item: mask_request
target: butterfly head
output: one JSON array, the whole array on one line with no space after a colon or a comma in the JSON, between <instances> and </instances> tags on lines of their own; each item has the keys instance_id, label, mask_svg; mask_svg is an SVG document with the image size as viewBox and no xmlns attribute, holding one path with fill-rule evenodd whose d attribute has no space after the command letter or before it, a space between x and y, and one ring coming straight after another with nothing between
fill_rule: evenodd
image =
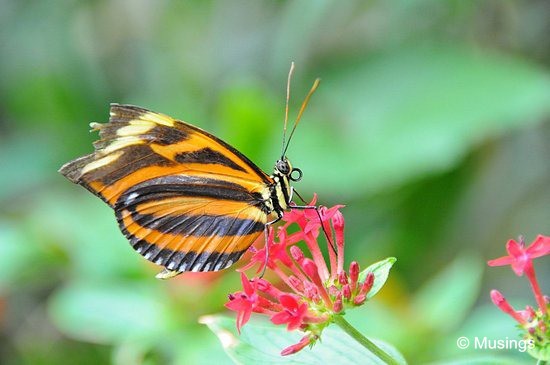
<instances>
[{"instance_id":1,"label":"butterfly head","mask_svg":"<svg viewBox=\"0 0 550 365\"><path fill-rule=\"evenodd\" d=\"M276 162L275 169L275 174L285 175L289 180L293 181L297 181L301 180L303 173L299 168L294 168L286 157L283 157Z\"/></svg>"}]
</instances>

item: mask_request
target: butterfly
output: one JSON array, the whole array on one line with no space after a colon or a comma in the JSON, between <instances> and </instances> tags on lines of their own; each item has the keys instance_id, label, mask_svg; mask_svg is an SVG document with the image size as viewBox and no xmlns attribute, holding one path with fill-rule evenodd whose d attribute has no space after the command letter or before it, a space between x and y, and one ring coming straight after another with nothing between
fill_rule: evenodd
<instances>
[{"instance_id":1,"label":"butterfly","mask_svg":"<svg viewBox=\"0 0 550 365\"><path fill-rule=\"evenodd\" d=\"M276 163L272 174L268 175L235 148L213 135L191 124L136 106L111 103L109 123L90 123L91 131L99 131L100 139L94 143L94 152L71 161L62 166L58 171L72 182L81 185L100 198L114 210L120 229L135 250L148 260L165 268L156 277L165 279L187 271L218 271L232 266L263 232L267 236L267 228L282 218L284 212L291 206L294 190L290 183L301 180L302 171L292 166L286 155L287 148L309 99L319 84L318 78L304 100L289 138L285 144L291 76L294 68L292 63L288 78L282 153Z\"/></svg>"}]
</instances>

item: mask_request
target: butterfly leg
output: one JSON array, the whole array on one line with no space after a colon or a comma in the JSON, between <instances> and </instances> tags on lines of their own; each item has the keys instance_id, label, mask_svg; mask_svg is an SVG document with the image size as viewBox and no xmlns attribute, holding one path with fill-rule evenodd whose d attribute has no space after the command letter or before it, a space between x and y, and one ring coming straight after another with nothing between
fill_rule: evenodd
<instances>
[{"instance_id":1,"label":"butterfly leg","mask_svg":"<svg viewBox=\"0 0 550 365\"><path fill-rule=\"evenodd\" d=\"M334 253L337 253L337 250L335 246L322 221L322 218L319 210L320 206L314 206L308 205L300 206L294 205L289 207L291 208L289 209L299 209L303 210L308 209L312 209L316 212L323 231L328 242Z\"/></svg>"}]
</instances>

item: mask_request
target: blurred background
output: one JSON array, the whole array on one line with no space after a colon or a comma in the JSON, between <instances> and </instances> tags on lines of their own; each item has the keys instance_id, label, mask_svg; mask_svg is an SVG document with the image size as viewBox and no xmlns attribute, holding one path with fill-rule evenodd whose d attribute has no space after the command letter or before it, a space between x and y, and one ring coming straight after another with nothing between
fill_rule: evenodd
<instances>
[{"instance_id":1,"label":"blurred background","mask_svg":"<svg viewBox=\"0 0 550 365\"><path fill-rule=\"evenodd\" d=\"M391 255L399 258L387 285L373 302L349 314L350 320L368 335L394 344L411 363L426 363L476 354L474 350L459 351L455 344L458 336L518 337L513 321L490 304L489 289L499 288L517 308L536 304L525 279L516 277L509 268L486 268L485 260L505 255L505 241L523 234L529 244L538 234L550 234L550 4L544 0L503 1L499 0L231 1L59 0L55 2L0 0L0 364L224 364L230 362L213 333L196 321L201 315L222 312L227 293L239 289L239 277L232 268L221 274L185 275L164 283L153 278L158 269L133 251L118 229L112 211L104 203L56 172L63 163L91 151L96 135L88 133L90 121L107 121L109 102L136 104L196 124L231 143L270 173L280 149L287 72L291 61L297 62L290 105L293 117L315 77L323 79L289 147L288 158L304 171L304 179L295 186L305 198L317 192L323 205L345 204L347 261L358 260L363 267ZM544 293L550 294L549 261L544 258L535 263ZM529 359L525 353L500 351L500 355Z\"/></svg>"}]
</instances>

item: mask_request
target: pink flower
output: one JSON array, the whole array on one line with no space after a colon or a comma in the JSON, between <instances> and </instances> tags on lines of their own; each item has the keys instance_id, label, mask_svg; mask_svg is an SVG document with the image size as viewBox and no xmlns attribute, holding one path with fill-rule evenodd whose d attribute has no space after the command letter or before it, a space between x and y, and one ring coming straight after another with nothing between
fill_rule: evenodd
<instances>
[{"instance_id":1,"label":"pink flower","mask_svg":"<svg viewBox=\"0 0 550 365\"><path fill-rule=\"evenodd\" d=\"M518 276L522 276L525 271L529 269L533 259L550 254L550 237L539 235L532 243L529 247L525 248L525 243L522 237L519 243L514 240L509 240L506 247L509 254L508 256L504 256L500 258L488 261L488 266L497 266L510 265L514 271Z\"/></svg>"},{"instance_id":2,"label":"pink flower","mask_svg":"<svg viewBox=\"0 0 550 365\"><path fill-rule=\"evenodd\" d=\"M535 298L540 309L543 314L547 313L547 305L538 282L535 272L532 259L550 254L550 237L539 235L531 244L528 248L525 247L524 239L521 237L519 243L514 240L509 240L506 246L509 255L496 259L488 261L488 266L497 266L510 265L516 274L521 277L524 273L529 281L533 290Z\"/></svg>"},{"instance_id":3,"label":"pink flower","mask_svg":"<svg viewBox=\"0 0 550 365\"><path fill-rule=\"evenodd\" d=\"M279 297L279 301L283 307L282 311L276 314L271 317L271 321L275 324L287 324L287 329L290 331L297 329L300 327L308 310L308 306L305 302L300 303L294 295L287 294L283 294Z\"/></svg>"},{"instance_id":4,"label":"pink flower","mask_svg":"<svg viewBox=\"0 0 550 365\"><path fill-rule=\"evenodd\" d=\"M226 308L237 312L237 318L236 323L239 333L243 325L247 323L250 318L252 312L259 302L259 298L255 291L255 289L246 277L246 275L242 273L241 278L242 285L244 290L230 295L229 297L230 301L225 304Z\"/></svg>"},{"instance_id":5,"label":"pink flower","mask_svg":"<svg viewBox=\"0 0 550 365\"><path fill-rule=\"evenodd\" d=\"M513 240L509 240L506 247L509 255L488 262L488 265L493 266L511 265L514 272L519 276L525 274L533 290L534 296L539 308L536 311L532 306L527 306L525 310L516 311L498 290L492 290L490 294L492 301L500 310L509 315L516 320L524 331L523 338L531 342L534 346L528 351L532 356L540 360L548 360L547 356L550 352L550 333L548 329L550 326L550 316L548 310L549 302L546 297L542 292L536 277L533 263L533 259L550 254L550 237L539 235L535 241L527 248L522 237L519 243Z\"/></svg>"},{"instance_id":6,"label":"pink flower","mask_svg":"<svg viewBox=\"0 0 550 365\"><path fill-rule=\"evenodd\" d=\"M242 273L243 290L230 295L226 308L237 312L237 326L239 330L249 319L252 312L267 315L275 325L285 325L289 331L299 329L307 333L300 342L283 350L282 355L288 355L299 351L308 345L316 342L324 328L332 322L332 316L343 313L346 309L364 304L374 281L374 276L371 272L364 280L359 280L360 272L359 264L355 261L351 263L348 274L344 269L344 218L339 210L342 206L338 205L331 208L320 207L317 211L313 209L292 209L282 217L284 224L276 231L270 227L267 244L268 258L265 249L256 250L251 260L242 270L247 270L258 264L258 272L266 268L280 279L285 288L278 288L266 279L255 278L249 281ZM326 262L318 240L321 230L327 233L326 242L329 260ZM299 226L299 231L292 233L288 231L294 223ZM296 244L304 240L307 250L299 248ZM314 205L317 197L309 204Z\"/></svg>"}]
</instances>

